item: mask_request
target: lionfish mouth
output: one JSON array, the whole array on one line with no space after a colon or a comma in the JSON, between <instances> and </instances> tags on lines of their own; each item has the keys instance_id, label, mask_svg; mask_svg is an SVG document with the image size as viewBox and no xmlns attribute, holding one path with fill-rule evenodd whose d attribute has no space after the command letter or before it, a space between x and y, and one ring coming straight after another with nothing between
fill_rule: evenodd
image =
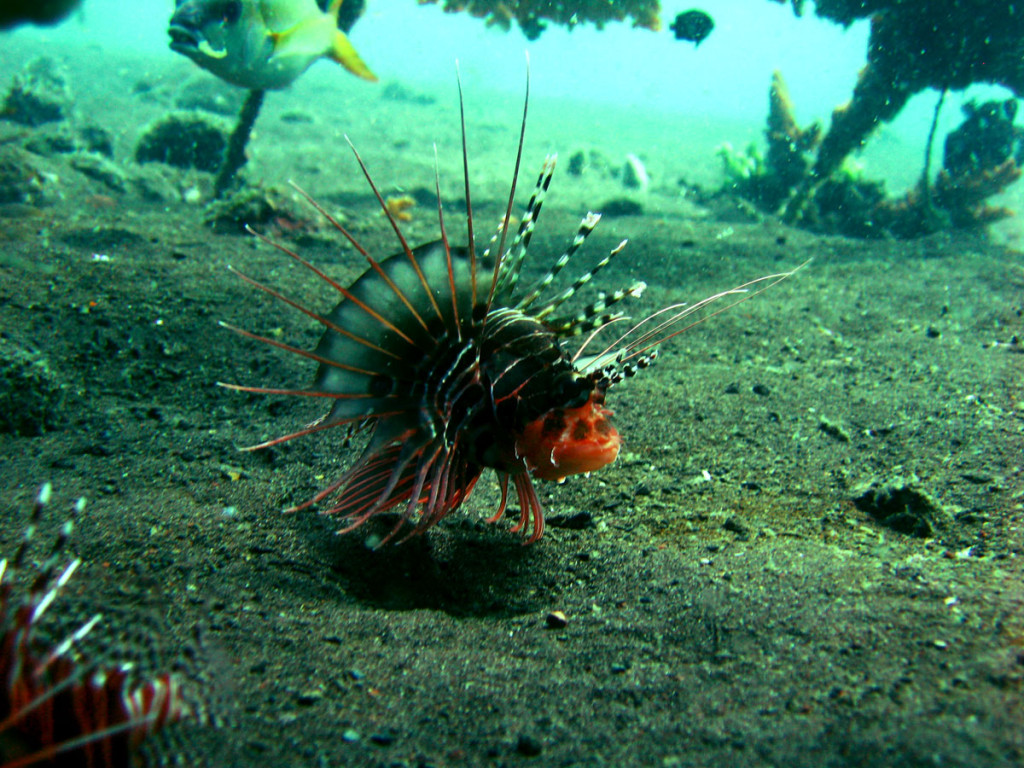
<instances>
[{"instance_id":1,"label":"lionfish mouth","mask_svg":"<svg viewBox=\"0 0 1024 768\"><path fill-rule=\"evenodd\" d=\"M319 363L312 387L291 389L220 383L227 388L247 392L320 398L332 403L328 413L309 426L246 449L256 450L332 428L367 434L365 449L342 476L293 511L333 498L323 513L345 518L344 533L391 509L400 508L400 519L381 544L403 531L406 537L423 533L462 505L487 467L495 471L501 488L501 503L488 522L500 520L506 508L510 481L517 495L521 515L511 530L526 533L528 544L542 537L545 516L532 479L554 480L599 469L616 459L621 441L604 404L608 388L650 363L662 343L707 318L778 283L793 272L768 275L692 304L673 304L635 323L612 308L625 298L639 296L646 285L639 282L609 293L598 292L595 300L576 313L559 311L627 246L624 240L561 291L551 286L599 222L600 214L587 213L567 248L537 282L521 287L520 277L557 158L546 157L517 231L509 229L524 142L529 96L529 77L510 192L500 228L483 251L477 248L469 181L464 100L458 80L467 227L465 248L449 243L437 177L439 240L411 248L354 146L352 150L400 245L398 252L380 260L369 254L344 227L304 192L297 190L368 260L368 269L350 285L343 286L289 248L252 233L298 262L340 294L339 303L325 315L234 269L242 279L320 323L325 331L315 350L303 349L223 323L239 334ZM595 351L597 337L612 327L625 329ZM586 338L572 350L571 339Z\"/></svg>"}]
</instances>

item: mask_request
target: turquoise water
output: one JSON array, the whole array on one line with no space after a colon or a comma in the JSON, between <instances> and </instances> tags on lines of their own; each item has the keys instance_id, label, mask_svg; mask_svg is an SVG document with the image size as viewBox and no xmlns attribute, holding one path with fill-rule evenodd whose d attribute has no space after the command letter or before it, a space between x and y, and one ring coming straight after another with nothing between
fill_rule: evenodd
<instances>
[{"instance_id":1,"label":"turquoise water","mask_svg":"<svg viewBox=\"0 0 1024 768\"><path fill-rule=\"evenodd\" d=\"M566 274L570 280L626 238L624 254L576 299L646 281L649 287L628 309L639 316L814 260L782 285L666 344L657 365L609 391L623 447L616 462L590 475L537 484L550 526L540 542L523 548L506 518L492 527L481 521L499 505L499 488L488 471L465 506L420 539L372 552L365 529L334 537L342 521L308 512L279 515L336 479L357 453L337 435L319 433L255 454L239 448L304 428L324 411L304 398L229 392L213 384L292 388L309 386L316 364L217 328L218 320L312 350L323 329L227 272L228 264L322 313L339 297L279 252L232 227L211 229L211 173L134 161L139 139L185 96L220 98L227 88L166 46L172 2L89 1L59 28L23 28L1 37L0 90L38 52L64 65L73 96L69 119L38 131L2 122L5 183L26 195L0 207L0 350L8 379L55 411L33 434L0 433L0 536L11 553L38 484L50 478L64 507L81 494L90 500L70 549L84 564L54 609L94 602L115 636L120 615L154 619L127 642L163 671L202 627L211 641L195 655L201 694L226 725L196 735L203 752L227 751L223 766L445 766L827 767L933 765L1017 767L1024 752L1024 577L1021 572L1020 294L1024 281L1018 255L974 231L941 232L919 240L861 239L803 231L715 191L724 181L716 147L762 142L772 71L784 73L800 124L822 122L849 97L866 54L867 24L843 28L768 0L705 2L717 28L698 49L664 31L551 27L536 43L414 0L372 0L350 39L382 83L360 82L329 61L318 62L290 89L268 94L251 143L245 191L278 203L257 227L348 285L367 263L285 184L296 179L379 257L399 249L343 138L351 136L385 195L418 199L402 229L414 245L437 238L433 144L452 242L465 241L455 61L465 83L471 182L481 232L504 212L529 52L532 96L517 214L546 151L562 155L527 267L537 275L555 260L588 209L607 213ZM918 179L936 94L927 90L873 136L859 161L895 195ZM108 157L54 148L85 127L100 127L113 145ZM980 87L948 96L938 137L958 124L965 99L1007 98L1005 89ZM636 154L652 176L649 190L624 185L622 164ZM909 524L880 501L890 491L916 508ZM996 201L1022 210L1019 183ZM569 172L575 154L599 159L581 173ZM666 23L688 3L663 8Z\"/></svg>"},{"instance_id":2,"label":"turquoise water","mask_svg":"<svg viewBox=\"0 0 1024 768\"><path fill-rule=\"evenodd\" d=\"M535 42L528 42L518 30L489 29L466 13L445 14L438 5L419 5L412 0L372 0L351 34L353 44L382 80L433 87L451 85L455 60L459 60L467 92L518 96L522 92L525 52L530 55L533 93L538 100L572 100L607 105L630 113L643 140L648 116L682 118L680 134L717 131L724 122L747 128L743 135L722 136L739 147L760 137L766 113L768 85L772 71L781 71L789 87L799 123L828 122L832 110L848 99L864 61L869 24L862 20L846 28L816 17L810 4L799 19L788 5L748 0L710 0L701 6L716 20L714 32L698 47L676 40L667 28L675 14L690 7L690 3L664 3L663 28L659 33L611 22L602 32L586 24L570 30L552 25ZM111 0L90 0L72 19L53 29L22 28L10 34L39 41L55 52L63 45L88 45L98 58L120 50L167 59L178 57L167 48L167 21L174 7L170 0L126 4ZM920 173L925 141L937 95L929 90L915 96L895 121L881 127L863 155L867 165L895 191L914 184ZM315 64L302 79L324 99L365 87L326 61ZM976 86L948 98L939 122L939 139L961 121L959 105L969 99L1007 98L1009 92L998 87Z\"/></svg>"}]
</instances>

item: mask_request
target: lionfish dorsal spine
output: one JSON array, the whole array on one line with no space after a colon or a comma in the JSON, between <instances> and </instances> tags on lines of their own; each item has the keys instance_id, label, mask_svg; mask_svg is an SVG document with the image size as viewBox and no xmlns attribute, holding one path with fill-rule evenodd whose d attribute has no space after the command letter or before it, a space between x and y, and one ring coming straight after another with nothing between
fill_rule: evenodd
<instances>
[{"instance_id":1,"label":"lionfish dorsal spine","mask_svg":"<svg viewBox=\"0 0 1024 768\"><path fill-rule=\"evenodd\" d=\"M499 280L498 291L504 296L510 296L517 286L520 274L534 230L536 226L553 174L557 160L557 154L550 154L545 159L516 235L506 253ZM496 235L492 240L492 246L498 240ZM503 228L507 222L502 222Z\"/></svg>"},{"instance_id":2,"label":"lionfish dorsal spine","mask_svg":"<svg viewBox=\"0 0 1024 768\"><path fill-rule=\"evenodd\" d=\"M440 184L440 176L437 146L435 142L434 147L434 168L435 194L440 240L445 256L449 295L451 302L453 323L457 339L461 343L463 337L464 325L472 320L471 316L463 317L459 310L457 289L452 259L452 252L445 224L444 213Z\"/></svg>"},{"instance_id":3,"label":"lionfish dorsal spine","mask_svg":"<svg viewBox=\"0 0 1024 768\"><path fill-rule=\"evenodd\" d=\"M545 320L556 334L563 337L576 336L598 329L624 318L625 314L621 312L610 312L606 311L626 298L638 298L646 287L644 281L638 281L628 288L616 290L609 294L600 292L596 300L574 314Z\"/></svg>"},{"instance_id":4,"label":"lionfish dorsal spine","mask_svg":"<svg viewBox=\"0 0 1024 768\"><path fill-rule=\"evenodd\" d=\"M570 245L553 264L547 273L535 283L533 288L517 302L517 309L525 310L538 298L560 273L562 269L566 266L600 221L601 215L589 211L582 221ZM570 298L602 268L609 262L616 252L614 251L592 269L579 277L573 284L551 299L534 315L542 318L556 307Z\"/></svg>"},{"instance_id":5,"label":"lionfish dorsal spine","mask_svg":"<svg viewBox=\"0 0 1024 768\"><path fill-rule=\"evenodd\" d=\"M437 317L443 320L444 316L434 294L434 288L428 280L416 257L414 250L408 243L395 217L373 179L365 163L352 142L345 137L364 176L401 245L402 252L415 273L429 303ZM384 279L399 298L406 305L410 312L422 325L425 331L429 329L427 323L405 293L392 283L382 270L379 261L368 255L366 257L371 267Z\"/></svg>"},{"instance_id":6,"label":"lionfish dorsal spine","mask_svg":"<svg viewBox=\"0 0 1024 768\"><path fill-rule=\"evenodd\" d=\"M53 647L44 659L36 665L33 674L37 676L47 669L53 662L69 653L73 647L80 644L93 629L102 619L102 614L97 613L93 616L57 645ZM74 560L64 572L69 578L71 574L80 564L81 560ZM52 594L51 602L57 595L60 587L55 585Z\"/></svg>"},{"instance_id":7,"label":"lionfish dorsal spine","mask_svg":"<svg viewBox=\"0 0 1024 768\"><path fill-rule=\"evenodd\" d=\"M488 310L493 306L505 267L505 261L508 254L505 249L510 226L520 172L526 131L530 89L529 76L529 58L528 53L526 59L527 66L525 94L519 136L511 181L498 243L494 258L494 265L487 297L486 306ZM460 111L463 117L462 128L462 139L464 166L467 170L465 177L467 212L469 212L469 193L468 154L461 83L460 79L459 93L460 97ZM471 237L470 244L475 249L475 244ZM483 321L486 325L486 316Z\"/></svg>"},{"instance_id":8,"label":"lionfish dorsal spine","mask_svg":"<svg viewBox=\"0 0 1024 768\"><path fill-rule=\"evenodd\" d=\"M347 330L325 317L311 310L299 302L229 266L230 271L244 281L301 312L330 330L347 337L356 342L383 354L390 355L397 359L399 355ZM307 351L253 333L221 321L221 326L247 337L264 342L282 349L326 363ZM337 288L344 295L345 289L336 285L317 268L290 250L258 235L257 236L280 250L292 256L302 264ZM332 361L340 367L347 367L337 361Z\"/></svg>"}]
</instances>

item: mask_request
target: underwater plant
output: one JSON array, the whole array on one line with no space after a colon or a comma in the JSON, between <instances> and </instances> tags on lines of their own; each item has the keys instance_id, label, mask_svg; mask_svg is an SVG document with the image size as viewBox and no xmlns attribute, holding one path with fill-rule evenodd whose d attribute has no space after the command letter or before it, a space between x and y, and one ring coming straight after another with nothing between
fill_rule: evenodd
<instances>
[{"instance_id":1,"label":"underwater plant","mask_svg":"<svg viewBox=\"0 0 1024 768\"><path fill-rule=\"evenodd\" d=\"M808 185L823 150L818 123L802 128L795 122L793 105L781 74L775 71L769 93L769 112L765 134L768 149L763 155L755 143L742 153L724 143L718 150L725 179L721 192L736 194L769 213L790 217L797 206L800 214L792 223L816 231L858 237L917 237L947 228L978 228L1013 214L1005 208L989 205L986 201L1021 177L1020 161L1024 158L1024 129L1014 125L1016 101L967 103L964 107L965 120L946 139L943 165L933 185L929 178L930 151L942 98L937 105L920 182L900 197L887 196L884 182L867 178L862 164L854 154L846 154L826 179Z\"/></svg>"},{"instance_id":2,"label":"underwater plant","mask_svg":"<svg viewBox=\"0 0 1024 768\"><path fill-rule=\"evenodd\" d=\"M1019 3L984 0L933 0L929 2L908 2L904 0L816 0L815 13L845 26L857 19L868 18L871 22L866 65L860 72L851 100L833 112L831 125L822 140L815 162L795 195L788 202L785 214L788 221L798 221L813 196L851 152L860 147L879 124L893 120L913 95L929 88L943 91L963 89L975 83L990 83L1005 86L1019 98L1024 96L1024 8ZM796 14L801 14L804 0L791 0Z\"/></svg>"},{"instance_id":3,"label":"underwater plant","mask_svg":"<svg viewBox=\"0 0 1024 768\"><path fill-rule=\"evenodd\" d=\"M20 544L12 558L0 560L0 674L3 686L0 698L0 767L5 768L39 765L64 767L126 768L139 764L140 751L149 736L190 715L178 677L169 673L141 678L132 665L103 666L91 660L79 648L102 619L97 614L68 633L61 641L43 640L39 627L82 561L63 562L64 551L85 501L80 499L26 589L19 584L19 575L28 568L28 555L35 533L52 493L49 483L40 489Z\"/></svg>"},{"instance_id":4,"label":"underwater plant","mask_svg":"<svg viewBox=\"0 0 1024 768\"><path fill-rule=\"evenodd\" d=\"M402 514L385 541L407 527L406 537L422 533L464 504L485 468L494 470L501 486L501 502L490 522L499 520L507 507L509 484L515 487L521 513L512 531L529 532L529 543L542 537L545 516L532 480L555 480L599 469L616 459L621 441L604 401L611 386L650 364L659 344L700 323L714 304L714 313L757 294L793 273L766 276L691 304L674 303L636 322L612 308L625 299L639 296L646 286L641 281L611 292L598 291L595 300L577 312L562 308L625 248L624 240L561 291L551 287L597 225L601 215L588 212L567 248L534 283L519 285L528 250L555 167L555 157L546 158L517 231L510 229L526 124L526 104L505 215L487 247L479 252L469 185L469 164L460 84L464 184L467 215L466 247L450 244L437 180L439 239L417 247L409 246L393 213L356 151L356 157L400 244L399 252L378 261L343 227L309 199L368 261L369 268L351 285L341 285L291 249L263 238L339 293L341 302L325 315L240 272L240 278L312 318L326 329L312 352L223 323L239 334L319 363L316 380L308 390L222 383L237 391L320 398L332 403L328 413L310 426L252 447L257 450L331 428L367 436L363 452L343 475L296 509L306 508L338 493L325 513L347 519L346 532L396 507ZM584 338L573 350L570 340Z\"/></svg>"}]
</instances>

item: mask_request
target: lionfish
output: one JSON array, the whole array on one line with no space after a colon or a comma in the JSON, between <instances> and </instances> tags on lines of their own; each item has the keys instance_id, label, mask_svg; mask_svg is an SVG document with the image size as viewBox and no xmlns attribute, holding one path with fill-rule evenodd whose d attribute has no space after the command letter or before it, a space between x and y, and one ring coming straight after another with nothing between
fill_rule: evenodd
<instances>
[{"instance_id":1,"label":"lionfish","mask_svg":"<svg viewBox=\"0 0 1024 768\"><path fill-rule=\"evenodd\" d=\"M706 308L722 299L743 294L713 315L776 284L793 272L768 275L692 304L672 304L634 323L612 308L626 297L639 297L646 286L642 281L612 292L598 292L595 300L576 313L559 310L626 248L625 239L560 292L551 286L599 222L600 214L587 213L567 248L538 280L525 287L519 284L531 240L555 167L556 155L547 156L516 232L510 225L525 136L529 93L528 78L519 141L505 214L486 249L478 251L470 190L465 111L461 81L459 93L467 246L449 243L435 162L439 239L411 248L354 145L346 139L401 248L382 260L370 255L344 227L300 188L294 187L367 260L368 268L351 285L343 286L294 251L251 230L252 234L291 257L342 297L326 315L232 268L241 279L317 321L325 330L317 347L309 351L221 322L232 331L320 364L313 385L303 390L220 383L242 392L322 398L331 402L330 412L304 428L245 449L257 450L332 428L369 433L363 453L342 476L291 512L307 508L340 491L323 514L345 517L344 533L393 508L402 507L397 524L380 544L407 528L406 537L423 533L464 504L486 467L495 471L502 491L499 506L488 522L498 522L507 508L510 482L517 493L521 515L511 531L528 533L527 544L541 538L545 515L532 480L556 480L601 468L617 459L621 439L604 404L610 387L648 365L662 343L707 318ZM596 344L599 334L624 327L612 340ZM569 341L583 337L584 341L571 351Z\"/></svg>"},{"instance_id":2,"label":"lionfish","mask_svg":"<svg viewBox=\"0 0 1024 768\"><path fill-rule=\"evenodd\" d=\"M0 560L0 672L3 688L0 698L0 768L42 765L70 768L117 768L141 765L143 741L169 724L191 715L178 678L169 672L141 680L129 663L107 668L86 658L78 648L102 618L96 615L69 633L64 639L53 644L38 637L39 624L80 565L78 558L61 567L62 555L73 528L74 519L85 504L80 499L58 535L48 555L24 593L15 582L16 574L23 569L37 525L50 498L52 488L46 483L37 496L29 523L13 558Z\"/></svg>"}]
</instances>

